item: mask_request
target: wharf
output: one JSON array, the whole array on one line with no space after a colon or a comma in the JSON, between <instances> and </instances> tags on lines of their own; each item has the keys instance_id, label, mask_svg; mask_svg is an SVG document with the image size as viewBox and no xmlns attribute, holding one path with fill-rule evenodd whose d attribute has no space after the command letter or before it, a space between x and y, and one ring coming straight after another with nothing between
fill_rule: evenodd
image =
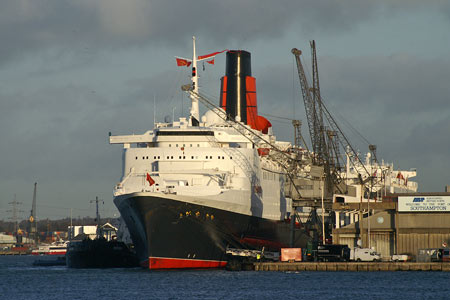
<instances>
[{"instance_id":1,"label":"wharf","mask_svg":"<svg viewBox=\"0 0 450 300\"><path fill-rule=\"evenodd\" d=\"M292 263L286 262L258 262L253 264L254 271L343 271L356 272L379 271L439 271L450 272L450 263L446 262L442 263L443 262L296 262Z\"/></svg>"},{"instance_id":2,"label":"wharf","mask_svg":"<svg viewBox=\"0 0 450 300\"><path fill-rule=\"evenodd\" d=\"M7 250L7 251L2 250L1 252L0 250L0 256L11 255L30 255L31 253L31 251L30 250L18 251Z\"/></svg>"}]
</instances>

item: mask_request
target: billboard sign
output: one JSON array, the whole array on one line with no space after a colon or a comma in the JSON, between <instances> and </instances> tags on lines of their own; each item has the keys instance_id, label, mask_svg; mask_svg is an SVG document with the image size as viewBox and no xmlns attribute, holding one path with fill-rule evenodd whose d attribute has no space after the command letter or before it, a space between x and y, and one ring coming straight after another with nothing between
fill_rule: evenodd
<instances>
[{"instance_id":1,"label":"billboard sign","mask_svg":"<svg viewBox=\"0 0 450 300\"><path fill-rule=\"evenodd\" d=\"M398 196L398 211L401 212L450 212L450 196Z\"/></svg>"}]
</instances>

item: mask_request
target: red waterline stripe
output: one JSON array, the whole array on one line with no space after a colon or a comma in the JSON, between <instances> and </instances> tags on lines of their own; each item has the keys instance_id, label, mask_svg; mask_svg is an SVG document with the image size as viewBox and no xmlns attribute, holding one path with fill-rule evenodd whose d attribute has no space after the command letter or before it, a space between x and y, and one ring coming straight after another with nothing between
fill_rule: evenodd
<instances>
[{"instance_id":1,"label":"red waterline stripe","mask_svg":"<svg viewBox=\"0 0 450 300\"><path fill-rule=\"evenodd\" d=\"M49 252L48 251L46 252L32 252L32 255L65 255L66 253L66 251Z\"/></svg>"},{"instance_id":2,"label":"red waterline stripe","mask_svg":"<svg viewBox=\"0 0 450 300\"><path fill-rule=\"evenodd\" d=\"M149 269L171 269L194 268L216 268L225 267L227 263L226 261L205 260L189 259L166 258L154 257L149 257Z\"/></svg>"}]
</instances>

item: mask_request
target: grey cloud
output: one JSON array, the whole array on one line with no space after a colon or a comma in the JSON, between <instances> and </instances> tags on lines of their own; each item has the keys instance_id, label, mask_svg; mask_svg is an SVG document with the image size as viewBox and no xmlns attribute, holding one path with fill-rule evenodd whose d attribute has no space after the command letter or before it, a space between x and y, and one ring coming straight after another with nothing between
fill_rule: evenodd
<instances>
[{"instance_id":1,"label":"grey cloud","mask_svg":"<svg viewBox=\"0 0 450 300\"><path fill-rule=\"evenodd\" d=\"M226 1L217 1L199 0L194 2L181 0L170 1L158 0L151 1L139 0L122 1L118 0L77 1L61 0L23 0L19 1L2 1L0 13L0 39L8 42L2 43L0 50L0 63L8 63L12 58L19 59L26 54L55 46L65 50L90 48L95 49L113 49L150 44L155 45L173 45L185 40L187 36L197 34L216 42L235 40L243 43L262 38L276 38L284 35L287 30L294 29L299 33L307 33L311 34L319 32L331 34L356 29L361 22L366 22L381 13L393 13L401 11L405 8L392 5L389 1L380 3L364 2L353 0L337 1L302 1L284 0L276 2L268 0L261 1L255 0L242 1L238 0ZM424 7L418 4L405 5L411 7Z\"/></svg>"}]
</instances>

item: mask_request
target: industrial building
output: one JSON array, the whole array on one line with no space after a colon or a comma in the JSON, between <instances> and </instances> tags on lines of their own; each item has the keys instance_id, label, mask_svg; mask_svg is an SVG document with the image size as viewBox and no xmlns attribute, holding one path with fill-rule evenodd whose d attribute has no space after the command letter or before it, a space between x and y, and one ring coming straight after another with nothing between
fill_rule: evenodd
<instances>
[{"instance_id":1,"label":"industrial building","mask_svg":"<svg viewBox=\"0 0 450 300\"><path fill-rule=\"evenodd\" d=\"M332 232L334 244L346 244L350 247L360 247L374 248L385 260L394 254L408 254L415 260L419 249L448 247L450 240L450 191L440 193L410 193L388 194L379 201L343 203L333 202L333 208L336 217L335 228Z\"/></svg>"}]
</instances>

